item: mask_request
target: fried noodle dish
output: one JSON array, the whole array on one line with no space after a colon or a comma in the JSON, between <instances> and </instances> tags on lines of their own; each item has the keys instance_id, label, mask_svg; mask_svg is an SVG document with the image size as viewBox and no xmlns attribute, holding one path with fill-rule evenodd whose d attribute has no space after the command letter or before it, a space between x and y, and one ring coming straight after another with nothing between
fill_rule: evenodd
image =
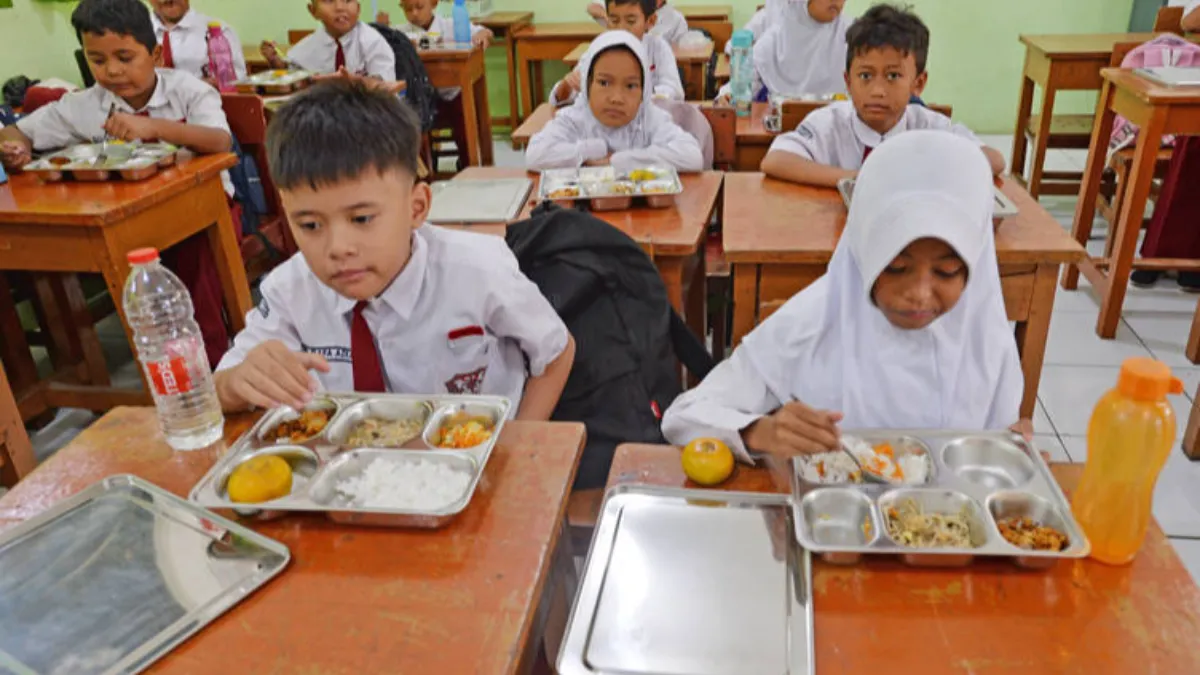
<instances>
[{"instance_id":1,"label":"fried noodle dish","mask_svg":"<svg viewBox=\"0 0 1200 675\"><path fill-rule=\"evenodd\" d=\"M965 513L926 513L913 499L905 499L886 511L886 527L889 535L899 544L913 548L972 548L969 522Z\"/></svg>"},{"instance_id":2,"label":"fried noodle dish","mask_svg":"<svg viewBox=\"0 0 1200 675\"><path fill-rule=\"evenodd\" d=\"M269 442L297 442L306 440L320 434L329 422L333 411L325 409L303 411L298 418L282 422L271 430L265 436L265 440Z\"/></svg>"},{"instance_id":3,"label":"fried noodle dish","mask_svg":"<svg viewBox=\"0 0 1200 675\"><path fill-rule=\"evenodd\" d=\"M1022 549L1041 551L1063 551L1068 547L1069 541L1066 535L1053 528L1035 523L1031 518L1012 517L997 521L999 531L1008 542Z\"/></svg>"}]
</instances>

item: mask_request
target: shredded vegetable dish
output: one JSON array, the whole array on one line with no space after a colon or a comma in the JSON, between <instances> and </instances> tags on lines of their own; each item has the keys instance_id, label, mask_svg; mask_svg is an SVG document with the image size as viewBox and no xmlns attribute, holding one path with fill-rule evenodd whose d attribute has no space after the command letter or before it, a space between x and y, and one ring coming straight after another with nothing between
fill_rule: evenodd
<instances>
[{"instance_id":1,"label":"shredded vegetable dish","mask_svg":"<svg viewBox=\"0 0 1200 675\"><path fill-rule=\"evenodd\" d=\"M972 548L969 519L965 513L926 513L913 499L904 499L886 511L886 524L887 532L898 544L913 548Z\"/></svg>"},{"instance_id":2,"label":"shredded vegetable dish","mask_svg":"<svg viewBox=\"0 0 1200 675\"><path fill-rule=\"evenodd\" d=\"M348 447L400 447L420 435L424 423L419 419L411 419L393 420L375 417L367 417L354 426L349 435L347 442Z\"/></svg>"}]
</instances>

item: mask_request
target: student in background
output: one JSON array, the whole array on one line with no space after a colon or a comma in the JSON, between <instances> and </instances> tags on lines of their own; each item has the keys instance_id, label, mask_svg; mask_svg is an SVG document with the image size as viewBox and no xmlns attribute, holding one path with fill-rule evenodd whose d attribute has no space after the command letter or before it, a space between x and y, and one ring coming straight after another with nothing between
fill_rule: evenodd
<instances>
[{"instance_id":1,"label":"student in background","mask_svg":"<svg viewBox=\"0 0 1200 675\"><path fill-rule=\"evenodd\" d=\"M665 40L649 32L657 22L657 0L608 0L608 27L612 30L626 30L641 41L651 73L652 95L656 98L684 101L684 91L677 64L672 48ZM582 76L581 67L577 67L551 89L550 102L558 108L573 102L580 89Z\"/></svg>"},{"instance_id":2,"label":"student in background","mask_svg":"<svg viewBox=\"0 0 1200 675\"><path fill-rule=\"evenodd\" d=\"M396 75L395 53L381 35L359 19L361 8L358 0L310 0L308 7L310 13L321 25L316 31L299 42L288 52L286 61L280 56L274 44L267 40L262 43L261 52L272 68L287 68L289 64L318 74L342 73L392 82Z\"/></svg>"},{"instance_id":3,"label":"student in background","mask_svg":"<svg viewBox=\"0 0 1200 675\"><path fill-rule=\"evenodd\" d=\"M768 26L767 15L766 9L764 8L756 11L750 20L743 26L743 30L749 31L753 36L753 43L756 44L760 38L764 35ZM724 50L727 55L732 55L732 39L726 42Z\"/></svg>"},{"instance_id":4,"label":"student in background","mask_svg":"<svg viewBox=\"0 0 1200 675\"><path fill-rule=\"evenodd\" d=\"M542 130L531 138L526 154L527 167L531 170L578 167L582 165L611 165L621 168L653 163L666 163L681 171L699 171L703 169L703 153L698 141L674 123L669 114L652 103L651 76L641 41L627 31L608 31L593 40L580 64L584 85L573 105L560 111Z\"/></svg>"},{"instance_id":5,"label":"student in background","mask_svg":"<svg viewBox=\"0 0 1200 675\"><path fill-rule=\"evenodd\" d=\"M217 90L183 70L154 68L161 55L148 8L138 0L83 0L70 16L97 85L71 93L0 131L0 155L6 167L17 168L28 162L32 152L106 140L162 140L201 154L229 152L232 138ZM189 289L211 364L217 363L228 348L229 338L223 314L223 295L206 233L200 233L164 252L164 262L176 272ZM222 178L230 198L234 189L227 176Z\"/></svg>"},{"instance_id":6,"label":"student in background","mask_svg":"<svg viewBox=\"0 0 1200 675\"><path fill-rule=\"evenodd\" d=\"M789 95L841 93L845 91L844 68L846 57L846 34L851 21L842 14L846 0L767 0L764 22L766 27L754 45L755 82L752 88L756 101L767 101L770 93ZM725 85L717 98L723 102L728 102L730 87Z\"/></svg>"},{"instance_id":7,"label":"student in background","mask_svg":"<svg viewBox=\"0 0 1200 675\"><path fill-rule=\"evenodd\" d=\"M794 182L820 186L835 186L840 179L854 177L868 155L885 141L907 131L918 129L939 129L968 138L982 149L996 175L1006 167L1003 157L998 151L984 145L970 130L941 114L910 102L912 97L921 95L927 81L926 62L929 44L929 31L915 14L889 5L876 5L854 23L847 35L848 43L845 77L851 100L834 102L809 114L796 130L782 135L774 141L761 166L763 172L773 177Z\"/></svg>"},{"instance_id":8,"label":"student in background","mask_svg":"<svg viewBox=\"0 0 1200 675\"><path fill-rule=\"evenodd\" d=\"M454 20L437 15L436 10L439 0L403 0L400 4L408 23L398 28L414 42L432 33L437 33L444 42L454 42ZM472 22L471 27L471 42L476 47L487 50L495 36L490 29ZM390 18L386 13L380 12L377 22L389 26Z\"/></svg>"},{"instance_id":9,"label":"student in background","mask_svg":"<svg viewBox=\"0 0 1200 675\"><path fill-rule=\"evenodd\" d=\"M222 31L231 48L236 76L240 79L246 77L247 71L240 40L232 27L190 9L190 0L149 0L153 10L152 19L156 36L162 48L162 67L180 69L212 84L214 80L209 72L208 32L210 23L220 23Z\"/></svg>"},{"instance_id":10,"label":"student in background","mask_svg":"<svg viewBox=\"0 0 1200 675\"><path fill-rule=\"evenodd\" d=\"M1018 419L1025 381L1004 305L991 222L993 192L990 168L973 143L946 133L919 130L882 146L863 166L845 228L824 276L797 294L747 336L731 357L717 366L698 387L683 393L664 415L663 432L669 441L680 446L703 436L724 441L742 462L753 463L750 452L766 453L778 460L837 449L841 427L856 428L999 430L1011 427L1029 434L1033 426Z\"/></svg>"},{"instance_id":11,"label":"student in background","mask_svg":"<svg viewBox=\"0 0 1200 675\"><path fill-rule=\"evenodd\" d=\"M223 408L228 411L285 404L298 408L310 401L318 387L335 391L504 395L517 402L516 419L548 420L561 394L574 360L574 340L539 289L522 274L503 238L424 225L432 197L429 186L416 180L421 133L415 115L407 104L358 82L336 80L318 84L297 96L276 114L269 128L267 143L272 175L300 252L268 275L261 284L262 304L247 315L247 326L217 370L215 385Z\"/></svg>"},{"instance_id":12,"label":"student in background","mask_svg":"<svg viewBox=\"0 0 1200 675\"><path fill-rule=\"evenodd\" d=\"M1185 32L1196 32L1200 31L1200 0L1170 0L1169 6L1173 6L1183 7L1183 17L1181 23L1181 29Z\"/></svg>"},{"instance_id":13,"label":"student in background","mask_svg":"<svg viewBox=\"0 0 1200 675\"><path fill-rule=\"evenodd\" d=\"M685 17L678 10L668 5L667 0L654 0L656 21L649 32L667 41L667 43L673 45L679 41L689 30ZM591 0L587 8L588 14L594 18L601 26L610 27L609 12L605 0Z\"/></svg>"}]
</instances>

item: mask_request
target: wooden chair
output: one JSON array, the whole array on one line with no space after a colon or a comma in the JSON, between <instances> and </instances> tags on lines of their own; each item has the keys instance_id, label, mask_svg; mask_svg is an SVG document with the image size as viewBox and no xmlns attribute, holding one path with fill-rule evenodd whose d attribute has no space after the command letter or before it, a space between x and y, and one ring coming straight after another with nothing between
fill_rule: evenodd
<instances>
[{"instance_id":1,"label":"wooden chair","mask_svg":"<svg viewBox=\"0 0 1200 675\"><path fill-rule=\"evenodd\" d=\"M603 501L604 495L604 488L596 488L581 490L573 490L568 500L567 513L568 532L571 539L572 555L580 557L586 556Z\"/></svg>"},{"instance_id":2,"label":"wooden chair","mask_svg":"<svg viewBox=\"0 0 1200 675\"><path fill-rule=\"evenodd\" d=\"M263 238L251 235L241 238L242 259L246 260L248 277L252 280L259 278L282 260L274 259L263 239L283 253L285 258L296 252L297 248L288 228L278 193L270 176L266 150L266 117L263 99L256 95L248 94L224 93L222 97L222 104L233 135L242 147L243 152L253 157L258 166L262 185L267 201L268 213L260 216L259 231Z\"/></svg>"},{"instance_id":3,"label":"wooden chair","mask_svg":"<svg viewBox=\"0 0 1200 675\"><path fill-rule=\"evenodd\" d=\"M716 227L707 236L704 255L708 314L708 328L712 331L714 356L719 360L724 356L724 346L728 339L732 301L731 269L723 250L722 232ZM711 126L713 137L713 169L733 172L736 159L736 110L727 106L717 106L710 102L705 102L698 107Z\"/></svg>"},{"instance_id":4,"label":"wooden chair","mask_svg":"<svg viewBox=\"0 0 1200 675\"><path fill-rule=\"evenodd\" d=\"M3 369L0 369L0 485L11 488L32 471L36 463L34 452L11 388Z\"/></svg>"},{"instance_id":5,"label":"wooden chair","mask_svg":"<svg viewBox=\"0 0 1200 675\"><path fill-rule=\"evenodd\" d=\"M1168 32L1183 35L1182 23L1185 8L1181 7L1163 7L1158 11L1153 29L1154 32Z\"/></svg>"},{"instance_id":6,"label":"wooden chair","mask_svg":"<svg viewBox=\"0 0 1200 675\"><path fill-rule=\"evenodd\" d=\"M293 45L299 42L314 32L314 29L293 29L288 31L288 40L289 44Z\"/></svg>"}]
</instances>

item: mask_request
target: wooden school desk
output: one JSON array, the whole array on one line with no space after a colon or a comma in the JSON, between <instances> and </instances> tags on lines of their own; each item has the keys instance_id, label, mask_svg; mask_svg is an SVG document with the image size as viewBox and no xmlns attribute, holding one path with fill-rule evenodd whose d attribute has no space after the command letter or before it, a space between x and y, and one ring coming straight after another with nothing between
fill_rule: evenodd
<instances>
[{"instance_id":1,"label":"wooden school desk","mask_svg":"<svg viewBox=\"0 0 1200 675\"><path fill-rule=\"evenodd\" d=\"M550 122L556 113L555 108L550 102L540 104L513 132L511 136L511 141L514 148L522 148L528 145L530 139Z\"/></svg>"},{"instance_id":2,"label":"wooden school desk","mask_svg":"<svg viewBox=\"0 0 1200 675\"><path fill-rule=\"evenodd\" d=\"M731 64L729 55L723 52L718 54L714 74L715 82L718 89L728 83L731 78Z\"/></svg>"},{"instance_id":3,"label":"wooden school desk","mask_svg":"<svg viewBox=\"0 0 1200 675\"><path fill-rule=\"evenodd\" d=\"M768 103L753 103L749 116L737 117L736 124L736 151L735 170L739 172L758 172L762 162L777 134L767 131L763 124L763 120L767 112Z\"/></svg>"},{"instance_id":4,"label":"wooden school desk","mask_svg":"<svg viewBox=\"0 0 1200 675\"><path fill-rule=\"evenodd\" d=\"M525 27L532 25L534 13L525 11L497 11L475 19L474 22L491 30L496 38L492 45L504 48L506 59L509 100L509 115L502 117L492 117L492 124L515 127L519 116L519 91L517 79L516 56L516 46L514 33Z\"/></svg>"},{"instance_id":5,"label":"wooden school desk","mask_svg":"<svg viewBox=\"0 0 1200 675\"><path fill-rule=\"evenodd\" d=\"M1107 566L1090 560L1062 561L1047 571L1020 570L1009 560L978 561L965 568L911 568L886 555L849 567L829 565L813 556L812 577L816 669L824 675L874 675L878 673L941 675L974 673L979 675L1074 674L1179 674L1200 672L1200 651L1193 648L1200 625L1200 592L1167 538L1155 522L1150 528L1140 553L1129 566ZM683 476L677 447L624 444L617 448L607 486L637 483L678 488L699 488ZM739 465L731 479L717 489L750 492L789 492L790 486L778 486L767 469ZM1080 465L1053 465L1053 474L1067 493L1075 487L1083 470ZM720 583L753 584L732 574Z\"/></svg>"},{"instance_id":6,"label":"wooden school desk","mask_svg":"<svg viewBox=\"0 0 1200 675\"><path fill-rule=\"evenodd\" d=\"M272 521L245 521L255 530L288 546L293 562L277 577L146 670L150 673L256 673L279 672L369 673L527 673L542 642L550 593L573 593L575 574L564 529L566 504L586 435L582 424L507 422L469 507L446 527L435 530L361 527L334 524L318 514L291 514ZM118 408L107 414L0 499L0 528L30 517L107 476L129 472L183 497L226 449L226 443L195 452L173 452L161 438L153 408ZM228 419L225 438L229 444L255 421L250 415Z\"/></svg>"},{"instance_id":7,"label":"wooden school desk","mask_svg":"<svg viewBox=\"0 0 1200 675\"><path fill-rule=\"evenodd\" d=\"M1122 305L1132 269L1200 269L1198 261L1183 259L1156 259L1134 263L1146 203L1151 187L1161 138L1164 134L1183 135L1200 135L1200 87L1165 87L1145 79L1128 70L1106 68L1102 72L1104 84L1075 217L1073 232L1077 241L1086 244L1091 231L1102 174L1105 165L1110 132L1115 114L1123 115L1140 128L1125 195L1117 221L1111 259L1106 261L1087 258L1080 266L1070 265L1064 270L1062 284L1065 289L1076 289L1080 270L1089 279L1102 299L1095 332L1103 338L1113 338L1120 321ZM1196 347L1189 342L1189 357L1197 360Z\"/></svg>"},{"instance_id":8,"label":"wooden school desk","mask_svg":"<svg viewBox=\"0 0 1200 675\"><path fill-rule=\"evenodd\" d=\"M465 123L467 152L470 166L489 166L493 164L493 141L489 109L484 50L478 48L462 49L437 47L419 51L431 82L437 88L459 87L462 91L461 98Z\"/></svg>"},{"instance_id":9,"label":"wooden school desk","mask_svg":"<svg viewBox=\"0 0 1200 675\"><path fill-rule=\"evenodd\" d=\"M540 101L545 91L545 84L543 80L543 65L545 61L560 61L582 41L589 41L604 31L595 21L580 22L535 24L514 32L518 66L518 74L521 81L522 100L521 105L521 121L529 116Z\"/></svg>"},{"instance_id":10,"label":"wooden school desk","mask_svg":"<svg viewBox=\"0 0 1200 675\"><path fill-rule=\"evenodd\" d=\"M671 304L685 319L696 335L702 338L705 334L705 287L703 249L704 234L717 209L724 173L710 171L696 174L681 174L684 191L677 197L675 206L661 209L642 208L620 211L599 211L592 214L617 228L636 241L653 261L663 279ZM470 168L458 174L455 179L484 179L528 177L535 181L530 201L517 219L525 219L536 204L538 174L510 168Z\"/></svg>"},{"instance_id":11,"label":"wooden school desk","mask_svg":"<svg viewBox=\"0 0 1200 675\"><path fill-rule=\"evenodd\" d=\"M1020 35L1026 50L1013 144L1011 170L1016 179L1027 185L1036 200L1041 194L1074 195L1080 190L1075 172L1045 172L1044 165L1049 137L1052 131L1080 131L1085 134L1091 127L1091 116L1065 116L1059 119L1060 129L1051 127L1056 92L1071 90L1100 90L1102 82L1099 71L1108 66L1114 44L1126 42L1143 42L1155 38L1156 33L1124 33L1118 34ZM1034 135L1031 173L1027 182L1025 176L1027 145L1026 133ZM1042 87L1043 95L1040 115L1031 115L1035 85Z\"/></svg>"},{"instance_id":12,"label":"wooden school desk","mask_svg":"<svg viewBox=\"0 0 1200 675\"><path fill-rule=\"evenodd\" d=\"M824 274L848 215L840 194L834 189L803 186L767 178L761 174L726 174L723 225L725 256L733 266L734 319L732 335L735 346L757 324L779 308L786 300ZM995 237L1003 290L1009 319L1017 323L1016 338L1025 377L1025 393L1021 409L1022 417L1033 417L1060 264L1079 262L1087 254L1025 190L1010 180L1004 182L1003 191L1017 206L1020 214L1003 222Z\"/></svg>"},{"instance_id":13,"label":"wooden school desk","mask_svg":"<svg viewBox=\"0 0 1200 675\"><path fill-rule=\"evenodd\" d=\"M243 54L247 69L247 74L252 74L268 70L270 67L266 59L262 56L259 44L244 44L242 47Z\"/></svg>"},{"instance_id":14,"label":"wooden school desk","mask_svg":"<svg viewBox=\"0 0 1200 675\"><path fill-rule=\"evenodd\" d=\"M732 15L733 9L731 5L682 5L674 7L687 19L689 25L694 21L729 21Z\"/></svg>"},{"instance_id":15,"label":"wooden school desk","mask_svg":"<svg viewBox=\"0 0 1200 675\"><path fill-rule=\"evenodd\" d=\"M683 72L683 82L686 100L693 101L704 99L707 68L713 54L714 46L711 41L701 46L686 48L672 45L672 49L678 66ZM590 46L590 42L585 42L578 45L562 59L566 64L572 68L576 66Z\"/></svg>"},{"instance_id":16,"label":"wooden school desk","mask_svg":"<svg viewBox=\"0 0 1200 675\"><path fill-rule=\"evenodd\" d=\"M244 316L253 307L238 241L219 174L237 162L232 153L194 157L184 151L178 165L144 181L91 183L69 182L43 184L31 174L15 174L0 189L0 270L64 273L97 273L102 274L133 346L132 335L120 301L130 268L125 255L134 248L153 247L164 250L200 232L207 232L224 294L225 307L234 334L244 327ZM16 392L25 419L51 408L70 407L105 410L115 405L148 402L148 392L110 388L107 374L102 370L91 377L95 386L82 387L44 381L28 391ZM23 334L5 339L23 339Z\"/></svg>"}]
</instances>

